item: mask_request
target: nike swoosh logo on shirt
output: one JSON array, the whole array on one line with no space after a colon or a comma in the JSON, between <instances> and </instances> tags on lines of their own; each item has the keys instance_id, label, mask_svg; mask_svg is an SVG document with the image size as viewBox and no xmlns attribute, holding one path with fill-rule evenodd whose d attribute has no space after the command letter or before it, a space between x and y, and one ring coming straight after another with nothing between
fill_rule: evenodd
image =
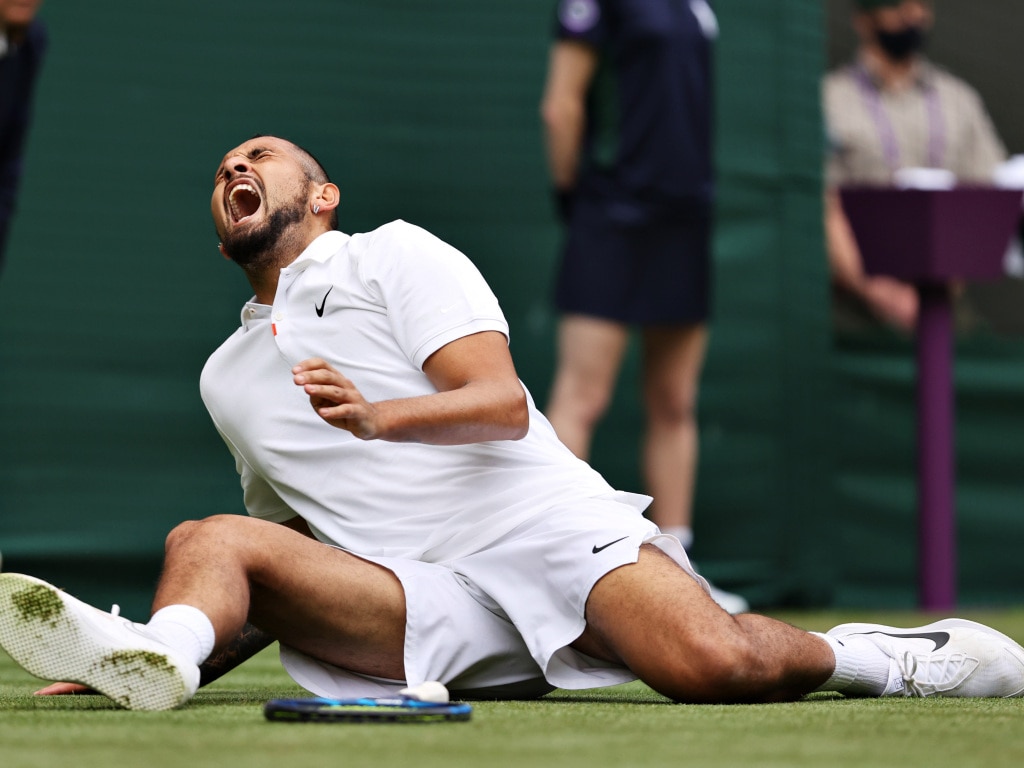
<instances>
[{"instance_id":1,"label":"nike swoosh logo on shirt","mask_svg":"<svg viewBox=\"0 0 1024 768\"><path fill-rule=\"evenodd\" d=\"M333 289L332 285L325 294L322 301L319 305L315 305L315 310L318 317L322 317L326 303L327 297Z\"/></svg>"}]
</instances>

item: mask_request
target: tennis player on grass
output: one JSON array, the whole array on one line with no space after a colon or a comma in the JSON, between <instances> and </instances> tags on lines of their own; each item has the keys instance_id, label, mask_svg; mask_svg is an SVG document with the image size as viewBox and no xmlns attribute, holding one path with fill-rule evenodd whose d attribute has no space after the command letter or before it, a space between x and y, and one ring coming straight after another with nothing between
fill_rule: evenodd
<instances>
[{"instance_id":1,"label":"tennis player on grass","mask_svg":"<svg viewBox=\"0 0 1024 768\"><path fill-rule=\"evenodd\" d=\"M422 230L400 221L352 237L335 230L339 191L310 153L281 138L256 137L227 153L215 173L212 212L224 254L242 267L256 295L242 308L241 327L208 359L200 386L211 416L235 459L249 516L223 515L181 524L170 533L150 622L139 625L92 608L44 582L16 574L0 574L0 645L29 672L46 679L78 682L131 709L165 709L189 701L197 687L277 639L285 668L300 685L321 696L384 696L429 680L441 681L459 698L536 697L554 688L594 688L639 679L680 702L747 702L791 700L818 689L856 696L1018 696L1024 694L1024 648L991 628L954 618L911 630L857 623L816 635L756 614L730 616L714 602L679 544L641 516L649 498L616 491L560 443L516 376L500 305L466 256Z\"/></svg>"}]
</instances>

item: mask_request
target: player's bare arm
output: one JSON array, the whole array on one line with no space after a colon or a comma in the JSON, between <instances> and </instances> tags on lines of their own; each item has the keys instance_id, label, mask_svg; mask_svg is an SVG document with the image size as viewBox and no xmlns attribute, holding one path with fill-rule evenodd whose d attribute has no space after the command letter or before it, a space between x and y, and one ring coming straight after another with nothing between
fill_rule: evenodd
<instances>
[{"instance_id":1,"label":"player's bare arm","mask_svg":"<svg viewBox=\"0 0 1024 768\"><path fill-rule=\"evenodd\" d=\"M424 372L438 391L426 396L369 403L352 382L322 359L314 358L301 362L293 370L295 384L303 387L317 413L331 425L349 431L358 438L451 445L498 440L515 440L524 436L529 428L526 396L515 370L505 336L498 332L486 331L461 338L446 345L430 356L424 365Z\"/></svg>"}]
</instances>

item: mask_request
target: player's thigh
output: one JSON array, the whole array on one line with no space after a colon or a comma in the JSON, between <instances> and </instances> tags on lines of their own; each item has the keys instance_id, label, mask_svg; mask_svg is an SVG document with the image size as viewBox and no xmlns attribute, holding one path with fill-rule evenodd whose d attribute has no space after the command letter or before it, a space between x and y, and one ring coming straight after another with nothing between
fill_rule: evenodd
<instances>
[{"instance_id":1,"label":"player's thigh","mask_svg":"<svg viewBox=\"0 0 1024 768\"><path fill-rule=\"evenodd\" d=\"M714 602L701 584L669 557L654 546L648 544L641 547L637 562L609 572L591 590L586 607L587 628L574 647L583 652L606 660L624 664L642 679L658 689L657 681L666 678L677 680L692 676L699 678L703 667L716 664L721 653L733 647L742 634L734 619Z\"/></svg>"},{"instance_id":2,"label":"player's thigh","mask_svg":"<svg viewBox=\"0 0 1024 768\"><path fill-rule=\"evenodd\" d=\"M397 577L388 569L294 532L284 531L285 535L277 535L266 545L274 547L274 556L250 574L250 605L249 620L282 642L316 658L366 674L402 676L406 607L404 591Z\"/></svg>"}]
</instances>

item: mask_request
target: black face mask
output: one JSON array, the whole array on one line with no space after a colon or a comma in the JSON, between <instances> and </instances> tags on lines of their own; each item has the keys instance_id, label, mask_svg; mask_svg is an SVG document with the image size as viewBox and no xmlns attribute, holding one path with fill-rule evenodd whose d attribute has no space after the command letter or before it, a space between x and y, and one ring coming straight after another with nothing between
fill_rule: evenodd
<instances>
[{"instance_id":1,"label":"black face mask","mask_svg":"<svg viewBox=\"0 0 1024 768\"><path fill-rule=\"evenodd\" d=\"M897 32L889 32L882 30L876 30L876 38L880 46L889 58L895 61L905 61L924 47L925 39L925 33L923 28L919 26L908 26Z\"/></svg>"}]
</instances>

